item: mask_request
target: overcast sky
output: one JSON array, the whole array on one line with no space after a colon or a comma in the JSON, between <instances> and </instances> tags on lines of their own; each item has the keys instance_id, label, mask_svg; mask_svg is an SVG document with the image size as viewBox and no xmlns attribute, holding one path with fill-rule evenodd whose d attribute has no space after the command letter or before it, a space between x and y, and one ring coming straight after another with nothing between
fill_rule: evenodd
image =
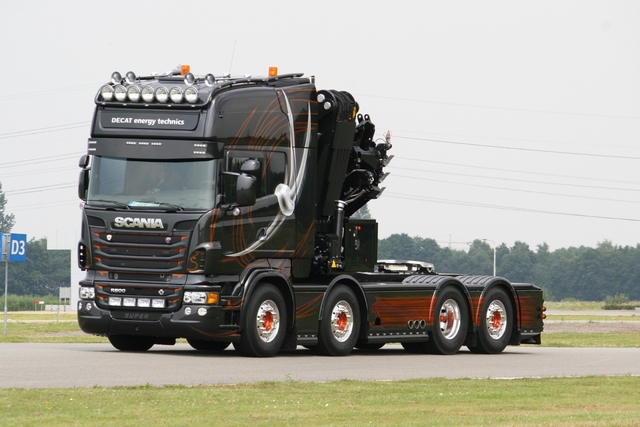
<instances>
[{"instance_id":1,"label":"overcast sky","mask_svg":"<svg viewBox=\"0 0 640 427\"><path fill-rule=\"evenodd\" d=\"M391 129L394 156L381 198L368 204L379 224L380 238L397 232L436 239L440 244L466 250L466 243L478 238L511 245L522 240L533 248L545 242L553 249L571 246L595 246L606 239L620 246L640 244L640 1L358 1L241 1L0 1L0 63L4 72L0 84L0 182L8 199L7 212L17 216L13 232L48 238L52 247L75 246L80 225L77 194L78 158L85 152L96 92L114 70L144 74L167 71L179 64L190 64L195 74L222 73L265 75L269 66L278 66L281 73L300 72L316 76L318 89L349 90L376 125L377 138Z\"/></svg>"}]
</instances>

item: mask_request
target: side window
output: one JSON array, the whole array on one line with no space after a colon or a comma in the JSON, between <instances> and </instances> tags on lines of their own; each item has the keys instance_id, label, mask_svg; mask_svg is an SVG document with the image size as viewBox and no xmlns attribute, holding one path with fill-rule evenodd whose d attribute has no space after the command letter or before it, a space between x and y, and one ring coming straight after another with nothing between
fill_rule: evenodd
<instances>
[{"instance_id":1,"label":"side window","mask_svg":"<svg viewBox=\"0 0 640 427\"><path fill-rule=\"evenodd\" d=\"M242 164L248 159L257 160L260 164L260 169L255 176L257 180L258 191L257 196L258 198L274 194L276 188L278 184L285 182L286 170L286 155L281 152L258 153L247 151L228 151L226 159L225 170L229 172L241 173ZM232 203L236 201L236 178L230 175L225 175L224 184L225 203Z\"/></svg>"}]
</instances>

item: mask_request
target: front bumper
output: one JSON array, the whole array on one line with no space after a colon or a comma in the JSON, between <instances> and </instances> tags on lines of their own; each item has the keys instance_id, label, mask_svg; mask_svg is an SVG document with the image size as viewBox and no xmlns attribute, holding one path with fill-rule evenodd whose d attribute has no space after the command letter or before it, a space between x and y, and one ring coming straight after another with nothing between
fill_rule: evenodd
<instances>
[{"instance_id":1,"label":"front bumper","mask_svg":"<svg viewBox=\"0 0 640 427\"><path fill-rule=\"evenodd\" d=\"M237 306L184 305L175 312L169 312L115 309L109 310L98 307L93 300L80 300L78 304L78 322L82 331L91 334L104 336L113 335L148 336L167 338L184 338L198 340L208 340L232 342L237 342L240 337L240 328L237 321L239 317Z\"/></svg>"}]
</instances>

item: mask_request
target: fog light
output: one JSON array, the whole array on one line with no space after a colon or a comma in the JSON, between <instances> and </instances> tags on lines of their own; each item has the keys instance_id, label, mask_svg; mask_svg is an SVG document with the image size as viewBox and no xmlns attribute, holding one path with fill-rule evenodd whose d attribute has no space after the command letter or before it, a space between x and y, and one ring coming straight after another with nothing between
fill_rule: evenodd
<instances>
[{"instance_id":1,"label":"fog light","mask_svg":"<svg viewBox=\"0 0 640 427\"><path fill-rule=\"evenodd\" d=\"M113 99L114 95L114 90L112 86L108 85L103 85L100 91L101 96L104 101L110 101Z\"/></svg>"},{"instance_id":2,"label":"fog light","mask_svg":"<svg viewBox=\"0 0 640 427\"><path fill-rule=\"evenodd\" d=\"M86 306L86 311L90 311L92 308L92 303L87 303Z\"/></svg>"},{"instance_id":3,"label":"fog light","mask_svg":"<svg viewBox=\"0 0 640 427\"><path fill-rule=\"evenodd\" d=\"M196 88L192 86L189 87L184 90L184 96L187 101L188 102L193 104L193 103L197 102L198 94L198 92Z\"/></svg>"},{"instance_id":4,"label":"fog light","mask_svg":"<svg viewBox=\"0 0 640 427\"><path fill-rule=\"evenodd\" d=\"M152 307L155 308L164 308L165 306L165 300L163 299L153 299L152 302Z\"/></svg>"},{"instance_id":5,"label":"fog light","mask_svg":"<svg viewBox=\"0 0 640 427\"><path fill-rule=\"evenodd\" d=\"M132 102L137 102L140 100L141 96L141 91L139 87L134 85L132 85L128 87L127 91L127 95L128 99Z\"/></svg>"},{"instance_id":6,"label":"fog light","mask_svg":"<svg viewBox=\"0 0 640 427\"><path fill-rule=\"evenodd\" d=\"M168 101L169 97L169 92L166 87L162 86L160 86L156 88L155 93L155 97L157 101L161 103L165 103Z\"/></svg>"},{"instance_id":7,"label":"fog light","mask_svg":"<svg viewBox=\"0 0 640 427\"><path fill-rule=\"evenodd\" d=\"M150 86L146 85L142 87L141 92L141 96L144 102L148 103L153 102L154 98L154 89Z\"/></svg>"},{"instance_id":8,"label":"fog light","mask_svg":"<svg viewBox=\"0 0 640 427\"><path fill-rule=\"evenodd\" d=\"M79 311L82 310L82 302L78 302L78 309Z\"/></svg>"},{"instance_id":9,"label":"fog light","mask_svg":"<svg viewBox=\"0 0 640 427\"><path fill-rule=\"evenodd\" d=\"M185 313L185 315L191 315L192 311L191 307L186 307L184 311Z\"/></svg>"},{"instance_id":10,"label":"fog light","mask_svg":"<svg viewBox=\"0 0 640 427\"><path fill-rule=\"evenodd\" d=\"M137 302L138 307L150 307L151 305L151 300L147 298L139 298Z\"/></svg>"},{"instance_id":11,"label":"fog light","mask_svg":"<svg viewBox=\"0 0 640 427\"><path fill-rule=\"evenodd\" d=\"M114 91L115 97L117 101L122 102L126 100L127 93L127 89L122 85L116 85L114 89Z\"/></svg>"},{"instance_id":12,"label":"fog light","mask_svg":"<svg viewBox=\"0 0 640 427\"><path fill-rule=\"evenodd\" d=\"M176 86L175 86L170 89L169 94L170 98L173 103L181 103L183 99L183 92L181 88Z\"/></svg>"},{"instance_id":13,"label":"fog light","mask_svg":"<svg viewBox=\"0 0 640 427\"><path fill-rule=\"evenodd\" d=\"M123 303L124 306L129 307L135 307L136 303L136 299L134 298L124 298Z\"/></svg>"},{"instance_id":14,"label":"fog light","mask_svg":"<svg viewBox=\"0 0 640 427\"><path fill-rule=\"evenodd\" d=\"M122 298L120 297L109 297L109 305L112 306L121 306L122 304Z\"/></svg>"},{"instance_id":15,"label":"fog light","mask_svg":"<svg viewBox=\"0 0 640 427\"><path fill-rule=\"evenodd\" d=\"M205 316L207 313L207 309L203 307L202 307L198 309L197 313L201 316Z\"/></svg>"}]
</instances>

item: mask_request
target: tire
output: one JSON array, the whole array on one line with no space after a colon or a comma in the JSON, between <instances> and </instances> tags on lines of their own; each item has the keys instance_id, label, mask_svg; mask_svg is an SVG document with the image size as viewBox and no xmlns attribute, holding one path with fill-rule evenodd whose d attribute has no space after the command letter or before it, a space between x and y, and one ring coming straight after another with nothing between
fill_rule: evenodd
<instances>
[{"instance_id":1,"label":"tire","mask_svg":"<svg viewBox=\"0 0 640 427\"><path fill-rule=\"evenodd\" d=\"M135 352L143 352L148 350L154 345L156 341L154 337L138 336L116 335L109 335L108 338L111 344L117 349L122 351Z\"/></svg>"},{"instance_id":2,"label":"tire","mask_svg":"<svg viewBox=\"0 0 640 427\"><path fill-rule=\"evenodd\" d=\"M197 350L202 351L223 351L231 344L228 342L214 341L200 340L187 339L187 341L191 347Z\"/></svg>"},{"instance_id":3,"label":"tire","mask_svg":"<svg viewBox=\"0 0 640 427\"><path fill-rule=\"evenodd\" d=\"M275 286L267 283L258 283L245 308L241 325L242 330L240 342L234 343L234 347L244 356L255 357L269 357L275 355L280 349L285 339L287 324L287 316L285 303L281 293Z\"/></svg>"},{"instance_id":4,"label":"tire","mask_svg":"<svg viewBox=\"0 0 640 427\"><path fill-rule=\"evenodd\" d=\"M469 325L469 311L467 301L462 292L456 287L451 286L444 289L439 295L434 312L433 326L433 330L428 341L424 343L424 348L427 353L445 355L457 353L465 341Z\"/></svg>"},{"instance_id":5,"label":"tire","mask_svg":"<svg viewBox=\"0 0 640 427\"><path fill-rule=\"evenodd\" d=\"M485 297L481 308L480 325L479 327L476 346L467 346L472 353L495 354L502 352L510 342L514 324L514 311L509 297L505 290L501 288L494 288L489 291Z\"/></svg>"},{"instance_id":6,"label":"tire","mask_svg":"<svg viewBox=\"0 0 640 427\"><path fill-rule=\"evenodd\" d=\"M338 285L331 292L325 302L322 313L322 318L319 329L317 350L320 354L334 356L344 356L349 354L353 349L358 339L360 320L360 312L357 299L353 291L345 285Z\"/></svg>"}]
</instances>

